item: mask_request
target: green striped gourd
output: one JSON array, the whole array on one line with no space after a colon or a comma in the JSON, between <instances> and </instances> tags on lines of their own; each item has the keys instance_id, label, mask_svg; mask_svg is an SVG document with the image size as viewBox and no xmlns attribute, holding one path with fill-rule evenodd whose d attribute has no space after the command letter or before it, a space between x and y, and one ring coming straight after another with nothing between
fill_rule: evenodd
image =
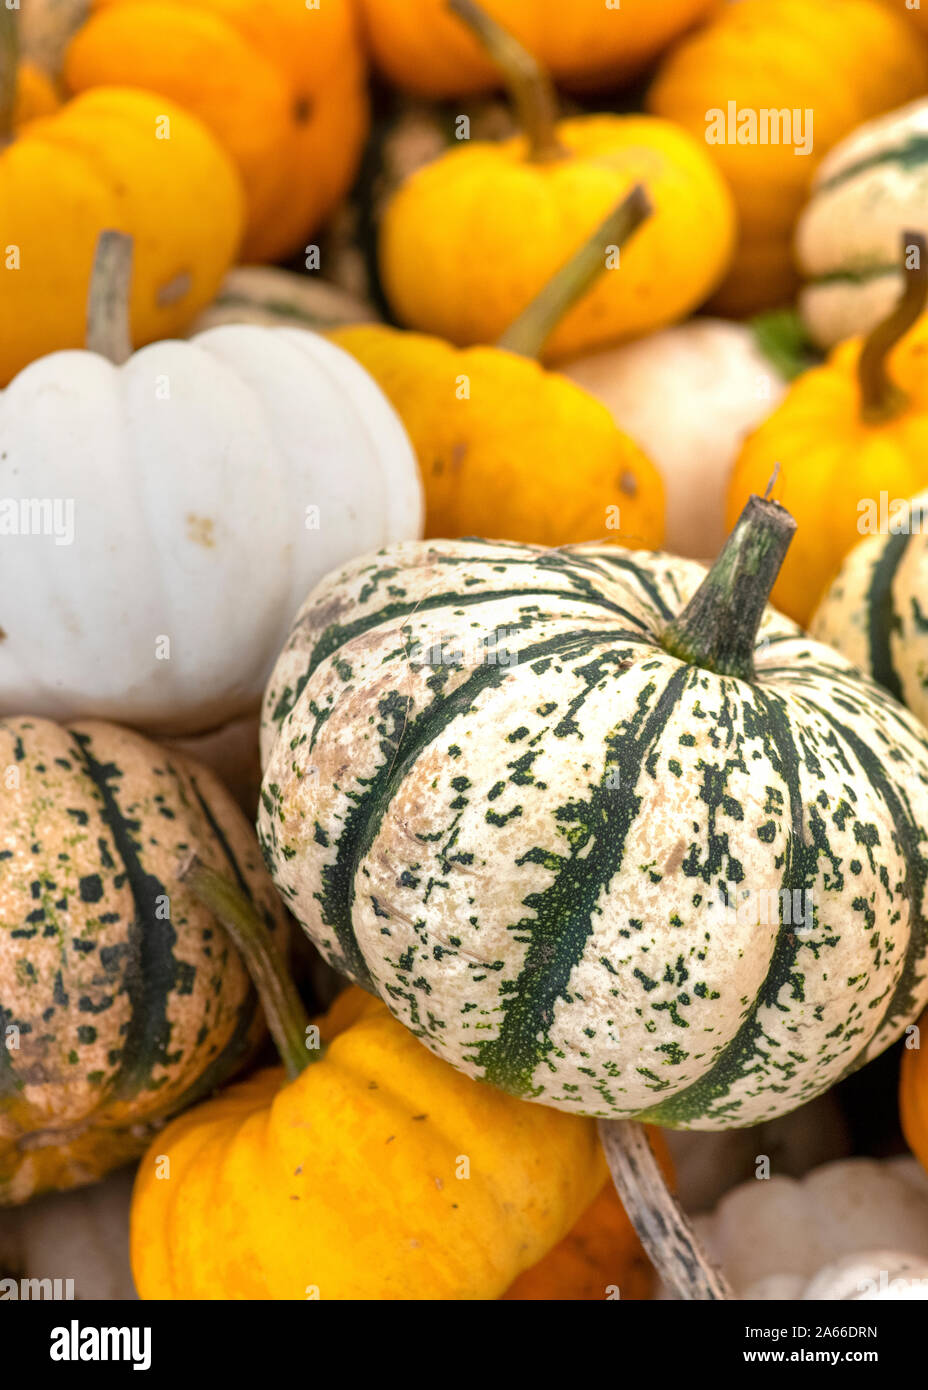
<instances>
[{"instance_id":1,"label":"green striped gourd","mask_svg":"<svg viewBox=\"0 0 928 1390\"><path fill-rule=\"evenodd\" d=\"M839 656L764 604L794 526L784 509L753 497L708 576L697 562L591 544L556 550L472 539L396 544L332 574L309 594L264 694L260 837L265 858L287 903L331 963L378 994L425 1045L466 1072L532 1100L582 1114L645 1119L674 1128L719 1129L759 1123L801 1104L888 1045L928 998L924 894L928 816L928 741L917 721Z\"/></svg>"},{"instance_id":2,"label":"green striped gourd","mask_svg":"<svg viewBox=\"0 0 928 1390\"><path fill-rule=\"evenodd\" d=\"M807 282L799 297L800 313L813 340L826 349L847 338L868 333L893 309L903 287L903 274L898 257L899 233L904 228L928 233L928 100L922 99L863 125L828 153L819 167L810 199L796 227L796 255Z\"/></svg>"},{"instance_id":3,"label":"green striped gourd","mask_svg":"<svg viewBox=\"0 0 928 1390\"><path fill-rule=\"evenodd\" d=\"M905 705L923 722L928 724L928 491L909 502L887 503L882 523L885 532L865 536L850 553L811 620L810 631L816 639L833 646Z\"/></svg>"},{"instance_id":4,"label":"green striped gourd","mask_svg":"<svg viewBox=\"0 0 928 1390\"><path fill-rule=\"evenodd\" d=\"M263 1029L248 973L224 932L177 875L182 863L194 851L248 890L268 925L282 940L285 918L245 818L211 772L114 725L90 722L65 727L38 718L0 720L0 1136L0 1206L20 1203L42 1190L82 1185L144 1151L154 1124L212 1090L247 1058Z\"/></svg>"}]
</instances>

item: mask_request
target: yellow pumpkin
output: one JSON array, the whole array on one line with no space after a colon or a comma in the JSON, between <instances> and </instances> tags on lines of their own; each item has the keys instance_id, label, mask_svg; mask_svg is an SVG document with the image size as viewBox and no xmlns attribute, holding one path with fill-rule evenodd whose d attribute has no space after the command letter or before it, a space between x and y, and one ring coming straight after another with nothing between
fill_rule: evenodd
<instances>
[{"instance_id":1,"label":"yellow pumpkin","mask_svg":"<svg viewBox=\"0 0 928 1390\"><path fill-rule=\"evenodd\" d=\"M263 1071L182 1116L161 1131L140 1164L132 1204L130 1242L134 1282L142 1299L495 1299L561 1240L602 1188L607 1172L593 1122L517 1100L467 1078L424 1048L378 1000L353 987L337 998L321 1027L325 1050L307 1051L316 1042L301 1015L301 1006L270 947L249 961L291 1081L278 1069ZM196 865L190 882L226 923L239 947L249 954L249 915L230 886L219 883Z\"/></svg>"},{"instance_id":2,"label":"yellow pumpkin","mask_svg":"<svg viewBox=\"0 0 928 1390\"><path fill-rule=\"evenodd\" d=\"M331 330L328 336L357 359L376 380L401 417L417 455L425 491L427 536L491 535L553 547L604 536L633 547L658 545L663 537L664 497L659 473L634 442L616 426L606 407L561 374L545 370L533 359L579 294L602 273L602 244L623 243L650 214L646 190L636 186L565 264L504 334L505 347L456 349L440 339L377 325L354 325Z\"/></svg>"},{"instance_id":3,"label":"yellow pumpkin","mask_svg":"<svg viewBox=\"0 0 928 1390\"><path fill-rule=\"evenodd\" d=\"M901 0L894 12L876 0L743 0L723 7L715 20L672 50L660 69L647 98L653 113L680 123L704 146L732 188L740 222L740 238L732 269L712 303L717 312L738 316L790 301L799 283L791 255L792 234L817 165L825 153L856 126L922 93L928 84L928 50L905 19ZM789 143L781 116L790 113Z\"/></svg>"},{"instance_id":4,"label":"yellow pumpkin","mask_svg":"<svg viewBox=\"0 0 928 1390\"><path fill-rule=\"evenodd\" d=\"M655 214L620 255L604 247L606 272L564 317L546 343L545 357L557 360L621 338L644 333L684 316L707 296L727 268L734 240L734 218L729 190L705 151L683 128L648 116L591 115L556 122L544 75L525 53L517 69L533 68L530 82L518 76L508 55L510 40L483 17L479 22L487 42L506 64L528 136L497 142L466 140L411 176L390 201L383 215L378 251L381 279L392 309L403 324L462 345L494 342L619 199L639 182L646 186Z\"/></svg>"},{"instance_id":5,"label":"yellow pumpkin","mask_svg":"<svg viewBox=\"0 0 928 1390\"><path fill-rule=\"evenodd\" d=\"M549 1300L566 1301L593 1301L619 1297L624 1301L649 1299L655 1283L654 1272L610 1179L571 1230L542 1260L519 1276L502 1297L507 1300L518 1301ZM650 1137L666 1172L671 1172L670 1160L658 1130L650 1130Z\"/></svg>"},{"instance_id":6,"label":"yellow pumpkin","mask_svg":"<svg viewBox=\"0 0 928 1390\"><path fill-rule=\"evenodd\" d=\"M202 124L165 99L129 89L99 88L15 129L5 145L0 117L0 386L29 362L54 350L81 346L84 342L87 289L99 232L110 227L134 237L135 261L131 306L132 336L137 345L159 338L177 336L214 295L238 248L243 214L242 189L233 165ZM20 110L33 117L50 101L48 87L27 77L27 87L19 87ZM13 30L13 13L0 5L0 29L9 36ZM4 109L4 74L0 62L0 110ZM6 86L15 80L7 66Z\"/></svg>"},{"instance_id":7,"label":"yellow pumpkin","mask_svg":"<svg viewBox=\"0 0 928 1390\"><path fill-rule=\"evenodd\" d=\"M611 6L599 0L486 0L486 10L549 69L556 79L577 86L598 86L625 78L638 71L678 35L715 9L720 0L626 0ZM426 97L449 97L489 90L498 83L498 73L478 43L456 22L446 0L360 0L366 33L377 65L392 83Z\"/></svg>"},{"instance_id":8,"label":"yellow pumpkin","mask_svg":"<svg viewBox=\"0 0 928 1390\"><path fill-rule=\"evenodd\" d=\"M906 290L897 308L865 340L853 339L834 348L825 364L797 378L777 408L746 441L734 466L727 497L727 519L730 526L752 491L763 491L778 465L775 495L797 519L798 531L771 595L773 604L805 626L849 550L866 534L883 526L891 503L909 498L928 485L928 316L919 317L928 295L928 241L909 232L902 241L919 245L920 268L906 269Z\"/></svg>"},{"instance_id":9,"label":"yellow pumpkin","mask_svg":"<svg viewBox=\"0 0 928 1390\"><path fill-rule=\"evenodd\" d=\"M253 260L275 260L295 252L345 193L355 174L367 128L367 102L363 61L351 0L328 0L313 8L297 0L94 0L90 17L73 38L65 54L63 76L72 93L110 84L134 86L165 96L201 119L236 163L243 181L248 205L243 257Z\"/></svg>"},{"instance_id":10,"label":"yellow pumpkin","mask_svg":"<svg viewBox=\"0 0 928 1390\"><path fill-rule=\"evenodd\" d=\"M374 377L402 419L419 461L426 499L425 537L492 536L553 547L603 537L633 547L657 547L663 538L664 494L659 472L637 445L617 428L607 408L565 377L515 353L495 348L456 349L436 338L370 324L331 330L329 338L350 353Z\"/></svg>"}]
</instances>

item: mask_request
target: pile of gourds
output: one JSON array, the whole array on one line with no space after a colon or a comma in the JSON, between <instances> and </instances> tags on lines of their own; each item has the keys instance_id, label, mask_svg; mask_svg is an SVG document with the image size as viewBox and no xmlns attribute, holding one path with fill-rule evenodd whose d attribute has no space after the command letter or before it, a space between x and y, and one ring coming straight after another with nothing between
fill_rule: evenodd
<instances>
[{"instance_id":1,"label":"pile of gourds","mask_svg":"<svg viewBox=\"0 0 928 1390\"><path fill-rule=\"evenodd\" d=\"M325 0L24 0L0 9L0 1284L75 1276L80 1298L411 1299L860 1298L928 1285L928 1181L904 1145L928 1168L928 1074L917 1021L928 1000L928 40L923 14L884 0L576 0ZM825 1104L845 1138L748 1183L731 1134L811 1133ZM896 1044L901 1055L900 1118L855 1138L851 1075ZM711 1155L715 1211L685 1215L708 1201L686 1160Z\"/></svg>"}]
</instances>

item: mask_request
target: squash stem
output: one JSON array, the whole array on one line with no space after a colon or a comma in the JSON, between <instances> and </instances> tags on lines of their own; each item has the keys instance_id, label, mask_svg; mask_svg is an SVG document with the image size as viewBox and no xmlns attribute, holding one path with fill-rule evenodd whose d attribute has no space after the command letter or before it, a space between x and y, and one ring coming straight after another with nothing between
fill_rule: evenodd
<instances>
[{"instance_id":1,"label":"squash stem","mask_svg":"<svg viewBox=\"0 0 928 1390\"><path fill-rule=\"evenodd\" d=\"M904 280L903 293L891 313L874 328L864 342L858 362L858 378L861 395L861 416L866 423L882 424L900 414L908 403L908 397L893 381L888 372L888 359L893 349L926 309L928 302L928 241L923 233L905 231L902 235L902 269Z\"/></svg>"},{"instance_id":2,"label":"squash stem","mask_svg":"<svg viewBox=\"0 0 928 1390\"><path fill-rule=\"evenodd\" d=\"M660 642L664 650L684 661L722 675L750 681L754 674L754 654L757 632L772 589L796 529L796 521L778 502L753 495L748 501L716 561L682 613L665 628Z\"/></svg>"},{"instance_id":3,"label":"squash stem","mask_svg":"<svg viewBox=\"0 0 928 1390\"><path fill-rule=\"evenodd\" d=\"M448 7L471 28L490 58L501 70L506 86L517 112L519 123L528 138L531 162L544 162L563 158L566 152L557 139L558 102L555 88L548 75L535 58L501 25L474 0L448 0Z\"/></svg>"},{"instance_id":4,"label":"squash stem","mask_svg":"<svg viewBox=\"0 0 928 1390\"><path fill-rule=\"evenodd\" d=\"M129 312L133 246L132 238L118 231L104 230L99 235L95 252L87 301L86 346L89 351L102 355L115 365L121 365L132 355L132 348Z\"/></svg>"},{"instance_id":5,"label":"squash stem","mask_svg":"<svg viewBox=\"0 0 928 1390\"><path fill-rule=\"evenodd\" d=\"M550 334L567 313L582 297L604 271L607 259L607 248L622 247L654 210L644 185L636 184L631 189L508 328L498 343L499 347L529 358L539 357Z\"/></svg>"},{"instance_id":6,"label":"squash stem","mask_svg":"<svg viewBox=\"0 0 928 1390\"><path fill-rule=\"evenodd\" d=\"M14 122L17 94L17 78L19 59L18 11L7 9L4 0L0 0L0 148L12 140L14 132Z\"/></svg>"},{"instance_id":7,"label":"squash stem","mask_svg":"<svg viewBox=\"0 0 928 1390\"><path fill-rule=\"evenodd\" d=\"M668 1187L650 1144L645 1127L639 1122L627 1120L599 1120L599 1134L615 1187L629 1217L659 1276L684 1300L712 1301L733 1300L736 1296L722 1273L714 1266L701 1246L688 1219Z\"/></svg>"},{"instance_id":8,"label":"squash stem","mask_svg":"<svg viewBox=\"0 0 928 1390\"><path fill-rule=\"evenodd\" d=\"M258 994L274 1041L289 1078L293 1080L312 1062L317 1060L324 1054L325 1046L313 1048L308 1045L309 1018L290 976L283 956L249 898L223 875L208 867L195 854L178 870L178 877L188 885L193 893L223 926L241 955Z\"/></svg>"}]
</instances>

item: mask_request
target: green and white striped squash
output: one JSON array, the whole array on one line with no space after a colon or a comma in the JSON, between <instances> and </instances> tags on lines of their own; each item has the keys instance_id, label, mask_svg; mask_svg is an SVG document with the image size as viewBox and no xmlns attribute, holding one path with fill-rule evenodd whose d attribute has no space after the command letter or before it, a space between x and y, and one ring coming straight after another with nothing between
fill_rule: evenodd
<instances>
[{"instance_id":1,"label":"green and white striped squash","mask_svg":"<svg viewBox=\"0 0 928 1390\"><path fill-rule=\"evenodd\" d=\"M753 1125L798 1106L886 1047L928 998L924 896L928 818L928 740L916 720L841 658L764 604L786 544L771 565L766 517L789 514L754 498L707 578L697 562L591 544L556 550L471 539L401 544L358 560L317 585L299 612L264 696L259 836L266 861L291 911L332 965L377 993L424 1044L465 1072L535 1101L583 1114L646 1119L673 1128L715 1129ZM811 894L812 922L787 926L782 892ZM770 925L749 921L773 893Z\"/></svg>"},{"instance_id":2,"label":"green and white striped squash","mask_svg":"<svg viewBox=\"0 0 928 1390\"><path fill-rule=\"evenodd\" d=\"M20 1203L43 1190L81 1186L144 1151L155 1124L209 1092L247 1059L264 1028L245 967L223 931L176 874L193 851L248 891L270 928L283 940L286 916L263 868L253 832L228 793L207 769L114 725L91 722L64 727L39 718L0 720L0 1177L0 1206Z\"/></svg>"},{"instance_id":3,"label":"green and white striped squash","mask_svg":"<svg viewBox=\"0 0 928 1390\"><path fill-rule=\"evenodd\" d=\"M928 491L909 502L887 509L886 533L865 536L850 552L811 620L810 633L818 640L833 646L910 709L924 724L928 724Z\"/></svg>"},{"instance_id":4,"label":"green and white striped squash","mask_svg":"<svg viewBox=\"0 0 928 1390\"><path fill-rule=\"evenodd\" d=\"M810 199L796 227L796 257L806 282L799 299L800 314L812 339L824 349L850 337L866 334L891 312L904 286L898 251L900 234L905 230L928 232L928 99L922 99L862 125L826 155L818 169Z\"/></svg>"}]
</instances>

